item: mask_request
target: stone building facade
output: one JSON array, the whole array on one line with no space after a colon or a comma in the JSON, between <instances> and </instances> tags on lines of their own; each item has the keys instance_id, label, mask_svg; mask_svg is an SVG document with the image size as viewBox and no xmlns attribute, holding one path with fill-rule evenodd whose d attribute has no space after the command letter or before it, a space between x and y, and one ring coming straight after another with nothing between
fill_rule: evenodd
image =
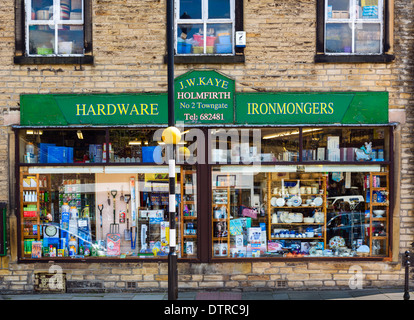
<instances>
[{"instance_id":1,"label":"stone building facade","mask_svg":"<svg viewBox=\"0 0 414 320\"><path fill-rule=\"evenodd\" d=\"M351 277L356 271L361 277L363 287L403 286L404 277L402 255L414 240L413 160L414 50L413 24L414 2L407 0L384 1L393 3L393 36L391 52L396 58L390 62L342 63L315 63L317 0L263 0L257 1L243 0L244 27L247 37L244 63L231 63L175 64L176 77L191 69L214 69L236 80L236 92L318 92L385 91L389 93L389 120L397 123L394 135L395 199L391 258L383 260L362 261L356 260L324 261L289 260L210 263L179 263L179 289L268 290L280 288L303 289L328 289L349 287ZM19 125L20 111L20 94L141 93L151 92L162 93L167 91L167 66L164 61L166 50L166 1L92 0L92 20L93 64L16 64L13 59L15 55L15 4L19 0L2 0L0 5L0 123L0 202L7 202L7 255L0 257L0 293L33 292L36 274L50 271L51 262L17 263L18 224L15 185L18 181L15 175L15 140L12 125ZM66 276L68 291L92 290L97 291L167 290L167 264L163 262L106 262L100 263L75 261L59 264Z\"/></svg>"}]
</instances>

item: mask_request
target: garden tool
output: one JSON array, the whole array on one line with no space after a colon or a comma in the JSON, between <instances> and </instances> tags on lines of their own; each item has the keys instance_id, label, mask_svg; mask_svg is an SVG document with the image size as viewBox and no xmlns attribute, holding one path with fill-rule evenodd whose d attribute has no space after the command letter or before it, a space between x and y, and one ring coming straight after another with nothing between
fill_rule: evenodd
<instances>
[{"instance_id":1,"label":"garden tool","mask_svg":"<svg viewBox=\"0 0 414 320\"><path fill-rule=\"evenodd\" d=\"M126 213L127 218L126 219L127 223L126 228L124 232L124 238L126 241L131 240L132 240L131 235L131 231L129 228L129 210L128 205L131 198L131 195L129 194L125 194L124 199L124 200L126 204L126 208L127 214Z\"/></svg>"},{"instance_id":2,"label":"garden tool","mask_svg":"<svg viewBox=\"0 0 414 320\"><path fill-rule=\"evenodd\" d=\"M111 190L111 193L113 197L113 222L114 223L110 224L110 233L115 234L119 234L119 225L120 224L116 223L116 199L117 191L115 190Z\"/></svg>"},{"instance_id":3,"label":"garden tool","mask_svg":"<svg viewBox=\"0 0 414 320\"><path fill-rule=\"evenodd\" d=\"M101 236L103 233L103 226L102 211L104 206L102 205L104 204L99 204L97 207L100 213L100 220Z\"/></svg>"}]
</instances>

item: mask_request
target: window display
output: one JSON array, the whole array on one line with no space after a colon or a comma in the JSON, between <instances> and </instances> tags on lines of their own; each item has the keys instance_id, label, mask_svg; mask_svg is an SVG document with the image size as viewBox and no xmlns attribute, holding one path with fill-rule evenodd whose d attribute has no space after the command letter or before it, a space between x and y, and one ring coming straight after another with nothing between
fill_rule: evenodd
<instances>
[{"instance_id":1,"label":"window display","mask_svg":"<svg viewBox=\"0 0 414 320\"><path fill-rule=\"evenodd\" d=\"M325 47L325 52L335 54L382 54L382 40L383 20L382 16L383 4L383 0L325 0L325 26L326 30Z\"/></svg>"},{"instance_id":2,"label":"window display","mask_svg":"<svg viewBox=\"0 0 414 320\"><path fill-rule=\"evenodd\" d=\"M386 126L368 127L344 127L207 128L196 133L208 135L210 145L201 144L208 152L208 166L203 160L192 165L187 162L176 162L176 193L177 251L180 259L200 259L209 255L213 259L311 257L387 257L390 253L390 208L391 128ZM157 128L113 128L97 129L81 128L61 130L43 129L17 129L20 210L21 258L26 259L95 259L167 258L169 247L169 189L168 166L156 163L162 156L162 142L156 140ZM198 221L209 221L203 227ZM211 183L198 177L211 178ZM204 153L201 146L197 152Z\"/></svg>"},{"instance_id":3,"label":"window display","mask_svg":"<svg viewBox=\"0 0 414 320\"><path fill-rule=\"evenodd\" d=\"M322 168L318 166L305 166L304 170L298 172L296 166L261 166L257 168L242 166L222 166L213 168L212 177L212 242L213 258L303 257L353 257L386 256L388 252L388 239L389 193L387 168L378 166L361 168L345 166L337 172L338 168L327 165ZM365 172L361 170L376 170L372 172Z\"/></svg>"},{"instance_id":4,"label":"window display","mask_svg":"<svg viewBox=\"0 0 414 320\"><path fill-rule=\"evenodd\" d=\"M234 24L234 4L233 0L220 1L212 0L205 0L191 1L181 0L176 2L179 7L176 28L176 54L233 54Z\"/></svg>"},{"instance_id":5,"label":"window display","mask_svg":"<svg viewBox=\"0 0 414 320\"><path fill-rule=\"evenodd\" d=\"M29 56L59 55L76 56L84 55L84 33L83 0L25 0L25 4L27 9L26 13L27 45Z\"/></svg>"},{"instance_id":6,"label":"window display","mask_svg":"<svg viewBox=\"0 0 414 320\"><path fill-rule=\"evenodd\" d=\"M67 167L31 167L21 169L21 190L22 252L24 258L68 257L77 258L105 257L118 258L145 257L167 257L169 245L168 194L168 167L153 168L143 167L139 169L110 167L95 167L91 170L84 167L71 168ZM177 220L177 251L180 257L197 257L197 194L196 171L191 167L183 167L177 174L176 186Z\"/></svg>"}]
</instances>

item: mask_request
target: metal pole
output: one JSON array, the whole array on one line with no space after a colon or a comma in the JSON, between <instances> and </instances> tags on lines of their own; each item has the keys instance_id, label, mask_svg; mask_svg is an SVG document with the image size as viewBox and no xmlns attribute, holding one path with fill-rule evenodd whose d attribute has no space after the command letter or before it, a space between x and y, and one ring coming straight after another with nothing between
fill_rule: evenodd
<instances>
[{"instance_id":1,"label":"metal pole","mask_svg":"<svg viewBox=\"0 0 414 320\"><path fill-rule=\"evenodd\" d=\"M410 299L409 288L409 277L410 259L410 253L411 252L407 251L405 253L405 282L404 293L404 297L403 295L404 300L408 300Z\"/></svg>"},{"instance_id":2,"label":"metal pole","mask_svg":"<svg viewBox=\"0 0 414 320\"><path fill-rule=\"evenodd\" d=\"M173 143L167 147L169 170L169 240L168 271L168 300L177 300L178 296L178 283L177 260L177 254L175 249L176 245L176 233L175 218L176 214L175 195L175 164L174 153L175 149ZM174 104L174 0L167 0L167 48L168 82L168 126L171 127L175 125Z\"/></svg>"}]
</instances>

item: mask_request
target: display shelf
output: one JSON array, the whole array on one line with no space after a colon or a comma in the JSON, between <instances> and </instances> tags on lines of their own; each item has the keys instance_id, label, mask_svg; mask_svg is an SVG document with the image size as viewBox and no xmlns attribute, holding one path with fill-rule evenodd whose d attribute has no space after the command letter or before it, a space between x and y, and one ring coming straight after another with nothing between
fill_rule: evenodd
<instances>
[{"instance_id":1,"label":"display shelf","mask_svg":"<svg viewBox=\"0 0 414 320\"><path fill-rule=\"evenodd\" d=\"M389 249L388 239L389 235L389 172L370 172L366 178L368 183L367 188L367 196L370 196L366 203L366 209L369 213L365 220L369 225L369 230L373 230L369 234L369 243L370 255L373 255L374 240L380 240L384 242L380 247L380 249L387 254ZM385 235L375 236L376 230L379 227L383 227L384 229ZM385 212L378 218L375 213L376 210L381 210ZM379 202L379 197L381 198ZM378 226L379 222L380 226Z\"/></svg>"},{"instance_id":2,"label":"display shelf","mask_svg":"<svg viewBox=\"0 0 414 320\"><path fill-rule=\"evenodd\" d=\"M50 175L36 174L30 174L26 172L21 167L20 174L20 196L21 236L21 247L23 251L22 254L24 258L31 258L31 245L30 240L39 241L41 240L41 230L43 223L47 222L47 214L51 213L50 208L50 186L51 184ZM46 192L48 196L44 196ZM32 233L36 230L35 234Z\"/></svg>"},{"instance_id":3,"label":"display shelf","mask_svg":"<svg viewBox=\"0 0 414 320\"><path fill-rule=\"evenodd\" d=\"M301 175L297 179L275 177L270 173L267 176L267 203L268 231L268 239L273 241L282 240L311 241L322 241L325 248L326 246L326 219L327 215L326 182L326 176L319 174L312 178L304 177L305 175L309 176L309 174ZM299 214L299 221L294 222L292 221L287 222L282 218L282 214L289 215ZM278 235L273 231L279 228L281 233L293 231L298 233L298 236ZM306 232L306 227L312 228L312 233L319 229L319 235L309 236L305 236ZM304 218L315 218L318 213L318 220L311 222L304 222ZM285 205L289 199L298 201L293 205ZM320 198L321 204L314 205L315 198ZM309 203L306 203L307 199Z\"/></svg>"},{"instance_id":4,"label":"display shelf","mask_svg":"<svg viewBox=\"0 0 414 320\"><path fill-rule=\"evenodd\" d=\"M231 205L230 192L230 181L229 174L227 174L226 179L225 186L213 186L212 191L212 236L212 250L214 258L221 257L228 257L230 253L230 232L229 228L230 224L230 209ZM222 215L218 218L216 217L218 214Z\"/></svg>"},{"instance_id":5,"label":"display shelf","mask_svg":"<svg viewBox=\"0 0 414 320\"><path fill-rule=\"evenodd\" d=\"M180 213L180 232L181 244L180 248L181 252L181 257L195 257L197 254L196 247L197 249L198 234L197 211L197 187L196 170L188 170L181 166L180 177L181 198ZM192 232L196 234L187 234Z\"/></svg>"}]
</instances>

